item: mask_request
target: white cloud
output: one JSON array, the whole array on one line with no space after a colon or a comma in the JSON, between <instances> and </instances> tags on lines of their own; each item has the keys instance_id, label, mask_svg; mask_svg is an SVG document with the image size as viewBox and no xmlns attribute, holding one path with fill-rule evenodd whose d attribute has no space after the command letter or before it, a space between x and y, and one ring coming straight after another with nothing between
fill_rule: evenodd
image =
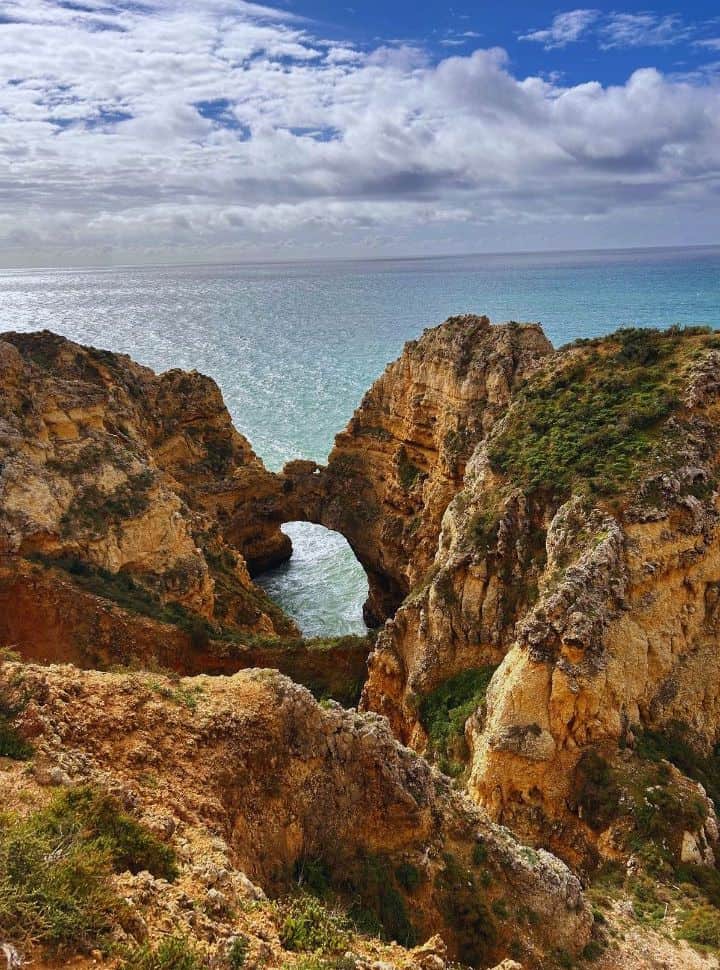
<instances>
[{"instance_id":1,"label":"white cloud","mask_svg":"<svg viewBox=\"0 0 720 970\"><path fill-rule=\"evenodd\" d=\"M556 15L549 28L535 30L520 36L521 40L540 42L544 45L546 49L560 48L579 40L597 20L600 15L600 11L593 9L577 9Z\"/></svg>"},{"instance_id":2,"label":"white cloud","mask_svg":"<svg viewBox=\"0 0 720 970\"><path fill-rule=\"evenodd\" d=\"M606 48L651 46L665 46L674 44L687 39L693 32L693 27L684 24L678 15L659 16L652 13L631 14L627 13L616 13L611 15L601 31L603 39L602 46Z\"/></svg>"},{"instance_id":3,"label":"white cloud","mask_svg":"<svg viewBox=\"0 0 720 970\"><path fill-rule=\"evenodd\" d=\"M359 250L382 238L411 251L444 225L452 237L478 249L477 238L503 240L511 227L538 227L539 239L556 232L573 239L588 222L665 221L670 234L680 218L697 225L717 214L720 164L720 88L716 77L672 79L654 70L637 71L622 85L604 87L596 82L564 87L557 78L515 77L505 51L488 48L434 63L415 46L386 46L367 51L324 39L312 25L268 8L213 0L194 6L168 0L147 7L85 3L82 10L44 0L7 1L3 6L0 57L10 82L0 87L0 262L87 260L116 254L143 259L239 253Z\"/></svg>"}]
</instances>

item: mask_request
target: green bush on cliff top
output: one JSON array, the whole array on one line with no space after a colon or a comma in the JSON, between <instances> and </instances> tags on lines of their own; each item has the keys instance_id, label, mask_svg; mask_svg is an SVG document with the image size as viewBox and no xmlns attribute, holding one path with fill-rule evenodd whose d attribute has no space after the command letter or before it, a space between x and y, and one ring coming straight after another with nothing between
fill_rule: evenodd
<instances>
[{"instance_id":1,"label":"green bush on cliff top","mask_svg":"<svg viewBox=\"0 0 720 970\"><path fill-rule=\"evenodd\" d=\"M530 381L520 393L501 434L493 442L489 455L494 468L518 484L531 489L547 489L559 495L583 486L596 495L614 496L636 477L640 466L650 458L658 441L658 431L667 417L679 406L682 381L680 366L687 352L707 343L707 337L696 329L663 331L638 329L626 329L569 353L568 360L549 376L542 374Z\"/></svg>"}]
</instances>

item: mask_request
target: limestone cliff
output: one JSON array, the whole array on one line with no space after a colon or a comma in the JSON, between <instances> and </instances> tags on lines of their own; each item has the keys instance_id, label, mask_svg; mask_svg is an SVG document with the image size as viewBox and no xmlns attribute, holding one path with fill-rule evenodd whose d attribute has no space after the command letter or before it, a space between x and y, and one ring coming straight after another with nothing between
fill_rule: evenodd
<instances>
[{"instance_id":1,"label":"limestone cliff","mask_svg":"<svg viewBox=\"0 0 720 970\"><path fill-rule=\"evenodd\" d=\"M481 968L503 958L550 970L593 959L600 970L717 967L717 959L695 955L679 938L720 950L720 847L716 809L720 802L720 508L720 335L697 328L664 332L627 330L553 351L537 324L491 326L486 318L461 317L425 333L376 383L337 442L326 467L293 461L279 477L268 473L233 428L215 384L197 374L153 374L124 357L79 347L50 334L0 338L0 648L17 645L28 661L68 661L88 669L133 664L208 675L190 679L6 663L0 673L0 794L20 814L47 799L47 785L115 792L126 809L169 842L182 862L177 886L149 874L114 871L114 884L140 917L117 922L125 943L154 942L176 924L208 950L203 967L227 967L232 934L241 926L256 966L310 968L287 948L286 929L318 919L327 950L316 970L443 970L449 957ZM326 698L357 704L370 640L307 644L251 580L250 573L289 553L278 524L293 518L320 522L345 534L370 577L369 618L389 618L374 644L359 714ZM548 849L582 873L598 916L593 927L576 878ZM307 691L264 666L280 669L327 699L318 705ZM31 773L7 764L2 754L33 759Z\"/></svg>"},{"instance_id":2,"label":"limestone cliff","mask_svg":"<svg viewBox=\"0 0 720 970\"><path fill-rule=\"evenodd\" d=\"M286 509L295 508L294 517L315 521L344 534L368 574L370 589L365 611L369 623L380 623L392 614L411 588L423 578L435 556L443 512L462 485L467 460L507 406L514 388L532 373L552 347L536 324L505 324L492 327L487 317L465 316L452 318L407 344L400 358L392 363L368 391L345 431L338 435L326 469L301 461L286 466Z\"/></svg>"},{"instance_id":3,"label":"limestone cliff","mask_svg":"<svg viewBox=\"0 0 720 970\"><path fill-rule=\"evenodd\" d=\"M385 950L386 962L443 970L446 955L477 966L491 965L511 951L529 968L556 966L554 953L577 954L589 939L592 918L576 878L552 855L525 850L504 830L491 824L422 760L394 740L383 718L344 711L339 705L319 706L306 690L270 670L247 671L230 677L169 680L158 675L81 672L72 667L40 667L8 663L0 667L2 709L14 711L14 729L32 749L33 773L0 770L0 793L7 808L25 811L46 799L42 785L87 786L114 793L139 821L166 840L178 856L179 872L172 885L147 873L120 875L120 887L134 909L114 931L125 944L172 929L204 941L219 955L240 927L250 936L253 955L264 939L262 966L289 966L294 954L283 951L272 909L263 905L264 893L281 898L306 879L341 904L362 908L366 924L372 915L386 937L422 944L435 932L442 935L424 951ZM318 950L358 946L358 960L380 944L356 933L355 941L324 939ZM522 914L523 930L507 914Z\"/></svg>"},{"instance_id":4,"label":"limestone cliff","mask_svg":"<svg viewBox=\"0 0 720 970\"><path fill-rule=\"evenodd\" d=\"M615 811L596 819L582 799L584 758L593 751L606 765L608 785L632 789L623 762L648 732L674 733L688 750L709 753L720 738L717 587L720 580L720 545L717 534L717 467L720 454L719 337L700 331L620 331L617 335L571 347L547 358L541 370L515 393L506 414L480 443L468 464L464 485L445 513L436 559L421 588L410 596L380 636L371 664L364 705L389 715L397 734L421 750L432 747L438 709L461 717L454 741L440 731L445 758L470 762L469 790L492 814L577 862L590 845L608 848L599 834L625 815L620 797ZM716 838L712 805L666 839L677 859L690 841L706 847ZM705 797L692 784L687 797ZM637 779L646 769L632 762Z\"/></svg>"},{"instance_id":5,"label":"limestone cliff","mask_svg":"<svg viewBox=\"0 0 720 970\"><path fill-rule=\"evenodd\" d=\"M157 619L180 619L203 639L221 628L258 634L296 633L294 626L251 580L249 571L289 556L289 540L263 511L277 500L282 485L265 468L233 426L215 382L199 374L174 371L158 375L123 356L80 346L47 332L36 334L5 334L0 337L0 546L3 584L22 585L27 620L35 613L52 612L51 581L80 584L130 610L136 607ZM6 611L0 617L0 639L21 645L22 615ZM45 571L43 582L23 582L30 560ZM56 656L66 656L66 646L58 642ZM112 627L113 613L108 613L106 625ZM103 640L92 646L103 650Z\"/></svg>"}]
</instances>

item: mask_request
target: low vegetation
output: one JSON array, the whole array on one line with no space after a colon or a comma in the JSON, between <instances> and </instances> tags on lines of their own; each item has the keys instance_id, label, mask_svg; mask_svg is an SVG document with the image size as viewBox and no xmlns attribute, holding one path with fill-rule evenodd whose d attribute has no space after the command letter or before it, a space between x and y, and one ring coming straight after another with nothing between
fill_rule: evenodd
<instances>
[{"instance_id":1,"label":"low vegetation","mask_svg":"<svg viewBox=\"0 0 720 970\"><path fill-rule=\"evenodd\" d=\"M114 872L147 870L159 877L173 880L177 873L174 852L123 811L113 798L87 786L59 793L48 806L24 818L11 815L0 817L0 939L20 941L32 940L59 949L97 946L102 942L113 927L121 922L124 905L113 890L111 877Z\"/></svg>"},{"instance_id":2,"label":"low vegetation","mask_svg":"<svg viewBox=\"0 0 720 970\"><path fill-rule=\"evenodd\" d=\"M107 494L92 483L82 489L60 523L65 535L73 535L81 528L105 534L111 523L142 515L148 509L150 502L149 492L155 481L155 476L152 470L148 468L130 477L111 493Z\"/></svg>"},{"instance_id":3,"label":"low vegetation","mask_svg":"<svg viewBox=\"0 0 720 970\"><path fill-rule=\"evenodd\" d=\"M634 729L636 737L635 749L639 756L647 760L657 762L664 759L670 762L689 777L701 783L720 811L720 745L716 746L708 755L701 754L690 742L686 726L680 722L674 721L661 731Z\"/></svg>"},{"instance_id":4,"label":"low vegetation","mask_svg":"<svg viewBox=\"0 0 720 970\"><path fill-rule=\"evenodd\" d=\"M490 681L497 667L490 665L479 668L464 670L439 685L422 699L420 706L420 721L428 735L430 753L437 759L441 769L452 775L460 774L467 756L464 738L465 723L472 713L483 704Z\"/></svg>"},{"instance_id":5,"label":"low vegetation","mask_svg":"<svg viewBox=\"0 0 720 970\"><path fill-rule=\"evenodd\" d=\"M424 476L422 470L415 465L409 457L404 447L401 447L397 455L397 470L400 483L404 489L409 490L413 488Z\"/></svg>"},{"instance_id":6,"label":"low vegetation","mask_svg":"<svg viewBox=\"0 0 720 970\"><path fill-rule=\"evenodd\" d=\"M647 329L623 329L606 338L585 342L569 350L553 372L539 375L522 388L503 428L490 447L490 458L494 469L529 490L542 489L563 499L571 491L586 491L596 497L613 497L626 490L639 476L657 449L661 431L671 413L679 408L684 368L694 352L716 339L701 328L673 329L666 331Z\"/></svg>"},{"instance_id":7,"label":"low vegetation","mask_svg":"<svg viewBox=\"0 0 720 970\"><path fill-rule=\"evenodd\" d=\"M595 923L603 922L602 910L612 906L613 901L629 897L632 901L634 915L641 922L660 929L672 929L677 936L703 949L720 949L720 872L711 866L679 862L684 831L696 832L703 826L707 815L706 802L695 789L672 770L667 754L702 773L708 769L707 761L694 753L677 727L661 735L635 728L635 756L611 763L598 752L588 751L581 757L576 776L576 798L584 820L598 831L612 823L617 823L613 844L624 842L625 851L633 856L634 864L630 869L619 863L607 862L595 872L588 895L592 903L599 908Z\"/></svg>"},{"instance_id":8,"label":"low vegetation","mask_svg":"<svg viewBox=\"0 0 720 970\"><path fill-rule=\"evenodd\" d=\"M186 938L182 936L173 936L161 941L155 948L147 943L128 952L119 970L205 970L210 965L198 948Z\"/></svg>"},{"instance_id":9,"label":"low vegetation","mask_svg":"<svg viewBox=\"0 0 720 970\"><path fill-rule=\"evenodd\" d=\"M592 829L601 830L612 821L616 814L621 796L621 789L607 760L597 751L590 749L581 756L576 769L576 801L583 819Z\"/></svg>"},{"instance_id":10,"label":"low vegetation","mask_svg":"<svg viewBox=\"0 0 720 970\"><path fill-rule=\"evenodd\" d=\"M304 859L296 866L295 877L303 892L300 898L301 912L318 918L321 927L325 926L323 913L330 913L336 929L343 930L354 927L357 931L386 940L393 940L405 946L413 946L417 941L417 933L411 921L405 894L413 895L424 878L417 868L405 860L395 864L384 854L364 852L352 859L345 859L340 866L335 859L332 865L323 858ZM346 921L327 908L349 903ZM319 908L308 907L305 901L313 898Z\"/></svg>"},{"instance_id":11,"label":"low vegetation","mask_svg":"<svg viewBox=\"0 0 720 970\"><path fill-rule=\"evenodd\" d=\"M694 787L683 782L665 761L654 761L636 757L611 763L596 750L588 750L580 757L575 776L575 800L580 815L591 828L601 831L616 820L622 823L627 849L635 853L648 870L660 875L675 873L684 831L695 832L701 828L707 816L706 804Z\"/></svg>"},{"instance_id":12,"label":"low vegetation","mask_svg":"<svg viewBox=\"0 0 720 970\"><path fill-rule=\"evenodd\" d=\"M446 852L443 858L444 866L436 878L436 887L441 893L443 915L455 932L461 963L474 966L484 965L497 938L496 922L477 873L465 866L452 854ZM502 905L498 917L505 918L508 914Z\"/></svg>"},{"instance_id":13,"label":"low vegetation","mask_svg":"<svg viewBox=\"0 0 720 970\"><path fill-rule=\"evenodd\" d=\"M316 897L308 893L302 893L281 905L282 921L280 929L280 939L283 946L289 951L328 954L340 952L347 943L347 934L350 924L346 917L339 912L334 912Z\"/></svg>"},{"instance_id":14,"label":"low vegetation","mask_svg":"<svg viewBox=\"0 0 720 970\"><path fill-rule=\"evenodd\" d=\"M136 581L126 572L113 573L75 557L50 557L35 553L33 560L48 566L60 569L68 573L76 585L90 593L109 600L126 610L161 622L178 626L190 635L195 645L202 647L206 645L212 635L222 633L203 617L193 613L176 602L163 603L157 595Z\"/></svg>"},{"instance_id":15,"label":"low vegetation","mask_svg":"<svg viewBox=\"0 0 720 970\"><path fill-rule=\"evenodd\" d=\"M20 712L20 707L8 703L0 695L0 756L20 761L29 760L33 754L32 745L22 738L12 723L14 719Z\"/></svg>"}]
</instances>

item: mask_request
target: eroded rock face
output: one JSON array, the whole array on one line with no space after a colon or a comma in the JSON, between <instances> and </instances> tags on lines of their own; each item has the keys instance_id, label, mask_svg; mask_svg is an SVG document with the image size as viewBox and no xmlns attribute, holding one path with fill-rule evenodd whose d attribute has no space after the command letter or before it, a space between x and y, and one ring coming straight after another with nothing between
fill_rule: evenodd
<instances>
[{"instance_id":1,"label":"eroded rock face","mask_svg":"<svg viewBox=\"0 0 720 970\"><path fill-rule=\"evenodd\" d=\"M292 462L285 470L287 508L295 507L297 518L308 519L343 533L369 576L370 590L365 617L375 625L391 615L413 586L420 582L434 559L443 513L462 485L466 464L478 441L482 440L506 408L514 388L531 374L552 348L537 324L510 324L492 326L487 317L467 316L452 318L407 344L402 354L370 388L345 431L338 435L326 469L307 462Z\"/></svg>"},{"instance_id":2,"label":"eroded rock face","mask_svg":"<svg viewBox=\"0 0 720 970\"><path fill-rule=\"evenodd\" d=\"M613 763L619 745L634 745L634 730L678 728L697 750L709 752L720 737L717 588L720 571L717 501L717 467L720 454L720 413L717 377L720 361L714 335L671 333L647 336L622 334L553 355L530 382L518 390L506 414L478 445L467 467L464 486L445 512L437 554L423 586L408 598L378 639L364 696L365 706L388 715L398 736L423 751L429 742L420 712L425 698L462 671L498 665L484 700L466 726L472 795L499 819L578 861L583 841L598 842L578 816L577 765L584 752L596 747Z\"/></svg>"},{"instance_id":3,"label":"eroded rock face","mask_svg":"<svg viewBox=\"0 0 720 970\"><path fill-rule=\"evenodd\" d=\"M493 825L420 758L396 742L383 718L318 705L307 691L269 670L246 671L231 677L172 680L157 675L84 673L71 667L36 667L7 663L0 668L0 691L6 703L21 706L14 725L35 747L34 774L55 784L92 783L119 795L155 831L166 833L190 865L203 861L228 874L239 870L272 896L292 887L304 865L322 864L332 885L352 903L364 892L372 893L378 870L393 890L422 942L439 932L451 957L485 967L505 957L515 934L513 925L494 916L493 903L532 915L519 946L525 968L543 967L544 956L559 948L577 954L588 940L592 918L576 878L552 855L524 850L507 831ZM397 883L395 873L401 864L414 878Z\"/></svg>"},{"instance_id":4,"label":"eroded rock face","mask_svg":"<svg viewBox=\"0 0 720 970\"><path fill-rule=\"evenodd\" d=\"M0 544L4 575L24 559L62 570L66 576L111 592L118 603L137 597L137 588L161 609L176 606L200 620L261 634L296 633L294 626L252 582L248 571L289 556L289 541L267 515L258 513L277 501L281 486L256 457L245 439L235 431L215 382L199 374L174 371L158 375L123 356L80 346L48 332L37 334L4 334L0 339ZM3 630L0 618L0 635L6 642L16 630ZM45 603L40 598L34 607L41 612ZM57 656L65 656L59 643Z\"/></svg>"}]
</instances>

